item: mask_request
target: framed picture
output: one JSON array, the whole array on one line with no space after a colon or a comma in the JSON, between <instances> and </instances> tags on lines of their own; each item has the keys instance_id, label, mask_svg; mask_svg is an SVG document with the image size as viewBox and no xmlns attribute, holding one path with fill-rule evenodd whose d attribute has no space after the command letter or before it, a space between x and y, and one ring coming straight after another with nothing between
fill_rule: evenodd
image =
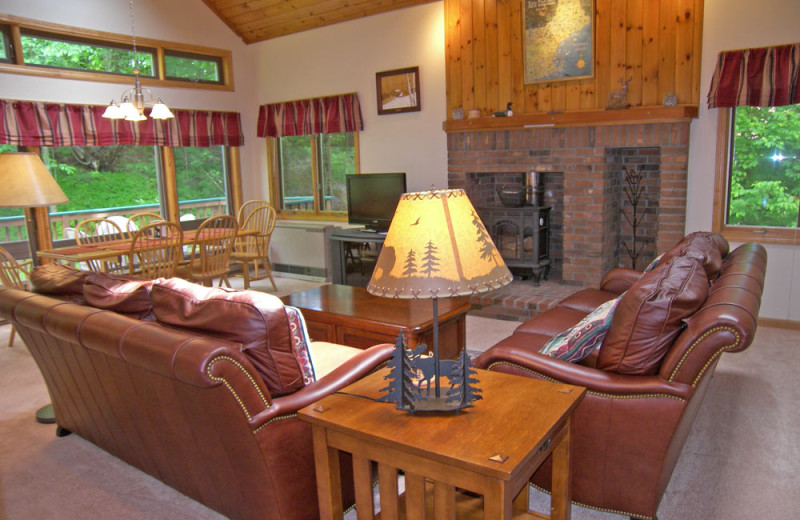
<instances>
[{"instance_id":1,"label":"framed picture","mask_svg":"<svg viewBox=\"0 0 800 520\"><path fill-rule=\"evenodd\" d=\"M524 0L523 37L524 83L531 83L588 78L594 76L594 0Z\"/></svg>"},{"instance_id":2,"label":"framed picture","mask_svg":"<svg viewBox=\"0 0 800 520\"><path fill-rule=\"evenodd\" d=\"M376 81L378 113L380 115L417 111L421 111L419 66L399 69L376 73Z\"/></svg>"}]
</instances>

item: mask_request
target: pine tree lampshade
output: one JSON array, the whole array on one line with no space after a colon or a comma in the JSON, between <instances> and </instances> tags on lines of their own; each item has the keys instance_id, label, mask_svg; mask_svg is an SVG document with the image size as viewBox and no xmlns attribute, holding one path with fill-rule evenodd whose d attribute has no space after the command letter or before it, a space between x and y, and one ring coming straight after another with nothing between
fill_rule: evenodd
<instances>
[{"instance_id":1,"label":"pine tree lampshade","mask_svg":"<svg viewBox=\"0 0 800 520\"><path fill-rule=\"evenodd\" d=\"M406 383L405 370L418 363L409 373L425 374L425 367L432 366L435 389L435 398L430 399L422 392L421 385L396 394L405 402L398 402L398 407L413 410L452 410L469 406L463 398L470 393L469 360L464 352L457 361L439 361L438 309L437 298L470 295L500 288L512 280L512 276L463 189L406 193L400 199L367 289L369 293L383 297L433 299L433 361L421 356L421 351L399 352L392 370L399 369L396 375ZM440 377L443 373L452 379L459 379L458 392L441 396ZM450 375L459 373L462 379ZM400 341L397 348L404 350Z\"/></svg>"}]
</instances>

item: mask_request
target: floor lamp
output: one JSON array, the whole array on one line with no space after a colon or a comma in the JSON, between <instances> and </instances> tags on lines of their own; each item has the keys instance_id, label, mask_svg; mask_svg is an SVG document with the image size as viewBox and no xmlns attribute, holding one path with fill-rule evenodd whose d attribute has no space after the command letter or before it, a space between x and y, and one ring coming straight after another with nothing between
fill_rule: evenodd
<instances>
[{"instance_id":1,"label":"floor lamp","mask_svg":"<svg viewBox=\"0 0 800 520\"><path fill-rule=\"evenodd\" d=\"M44 207L68 202L67 198L47 169L37 153L30 152L0 153L0 208L25 208ZM36 253L38 249L36 224L33 220L30 212L26 212L25 218L31 257L33 265L38 265L38 259ZM41 423L51 423L56 422L51 404L36 411L36 420Z\"/></svg>"},{"instance_id":2,"label":"floor lamp","mask_svg":"<svg viewBox=\"0 0 800 520\"><path fill-rule=\"evenodd\" d=\"M0 208L35 208L67 203L67 198L47 169L38 154L33 152L0 153ZM27 211L25 219L31 256L34 265L39 265L36 253L38 249L36 224Z\"/></svg>"}]
</instances>

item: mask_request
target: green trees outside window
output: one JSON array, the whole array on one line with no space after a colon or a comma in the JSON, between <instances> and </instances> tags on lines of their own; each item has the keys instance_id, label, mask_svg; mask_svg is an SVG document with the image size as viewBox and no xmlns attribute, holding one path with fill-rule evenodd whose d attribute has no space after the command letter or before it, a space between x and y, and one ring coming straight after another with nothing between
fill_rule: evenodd
<instances>
[{"instance_id":1,"label":"green trees outside window","mask_svg":"<svg viewBox=\"0 0 800 520\"><path fill-rule=\"evenodd\" d=\"M800 104L781 107L739 107L735 109L732 133L732 154L730 164L729 195L727 221L728 225L755 226L796 227L800 224Z\"/></svg>"},{"instance_id":2,"label":"green trees outside window","mask_svg":"<svg viewBox=\"0 0 800 520\"><path fill-rule=\"evenodd\" d=\"M176 180L179 208L179 212L182 218L187 219L204 218L212 214L200 209L198 204L211 208L222 208L223 211L213 210L214 215L227 212L227 194L228 190L226 173L225 148L221 146L200 148L190 147L180 147L174 149Z\"/></svg>"},{"instance_id":3,"label":"green trees outside window","mask_svg":"<svg viewBox=\"0 0 800 520\"><path fill-rule=\"evenodd\" d=\"M133 75L133 71L138 68L141 76L155 77L155 52L151 50L140 50L134 55L133 50L129 48L67 40L38 34L23 34L21 38L23 57L26 64L115 74Z\"/></svg>"},{"instance_id":4,"label":"green trees outside window","mask_svg":"<svg viewBox=\"0 0 800 520\"><path fill-rule=\"evenodd\" d=\"M278 139L278 159L277 184L281 192L281 209L311 212L337 213L342 214L346 212L345 174L356 173L356 134L352 132L306 136L286 137Z\"/></svg>"},{"instance_id":5,"label":"green trees outside window","mask_svg":"<svg viewBox=\"0 0 800 520\"><path fill-rule=\"evenodd\" d=\"M198 55L178 53L171 51L165 51L165 74L168 79L173 79L207 83L222 83L221 70L221 59Z\"/></svg>"}]
</instances>

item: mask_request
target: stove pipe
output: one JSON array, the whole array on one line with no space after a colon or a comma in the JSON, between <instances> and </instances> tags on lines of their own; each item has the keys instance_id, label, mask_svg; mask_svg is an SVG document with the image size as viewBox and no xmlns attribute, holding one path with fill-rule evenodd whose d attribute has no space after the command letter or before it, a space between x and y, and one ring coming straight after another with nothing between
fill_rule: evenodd
<instances>
[{"instance_id":1,"label":"stove pipe","mask_svg":"<svg viewBox=\"0 0 800 520\"><path fill-rule=\"evenodd\" d=\"M544 193L543 184L543 174L535 171L528 171L525 177L526 205L537 207L543 206L543 197Z\"/></svg>"}]
</instances>

